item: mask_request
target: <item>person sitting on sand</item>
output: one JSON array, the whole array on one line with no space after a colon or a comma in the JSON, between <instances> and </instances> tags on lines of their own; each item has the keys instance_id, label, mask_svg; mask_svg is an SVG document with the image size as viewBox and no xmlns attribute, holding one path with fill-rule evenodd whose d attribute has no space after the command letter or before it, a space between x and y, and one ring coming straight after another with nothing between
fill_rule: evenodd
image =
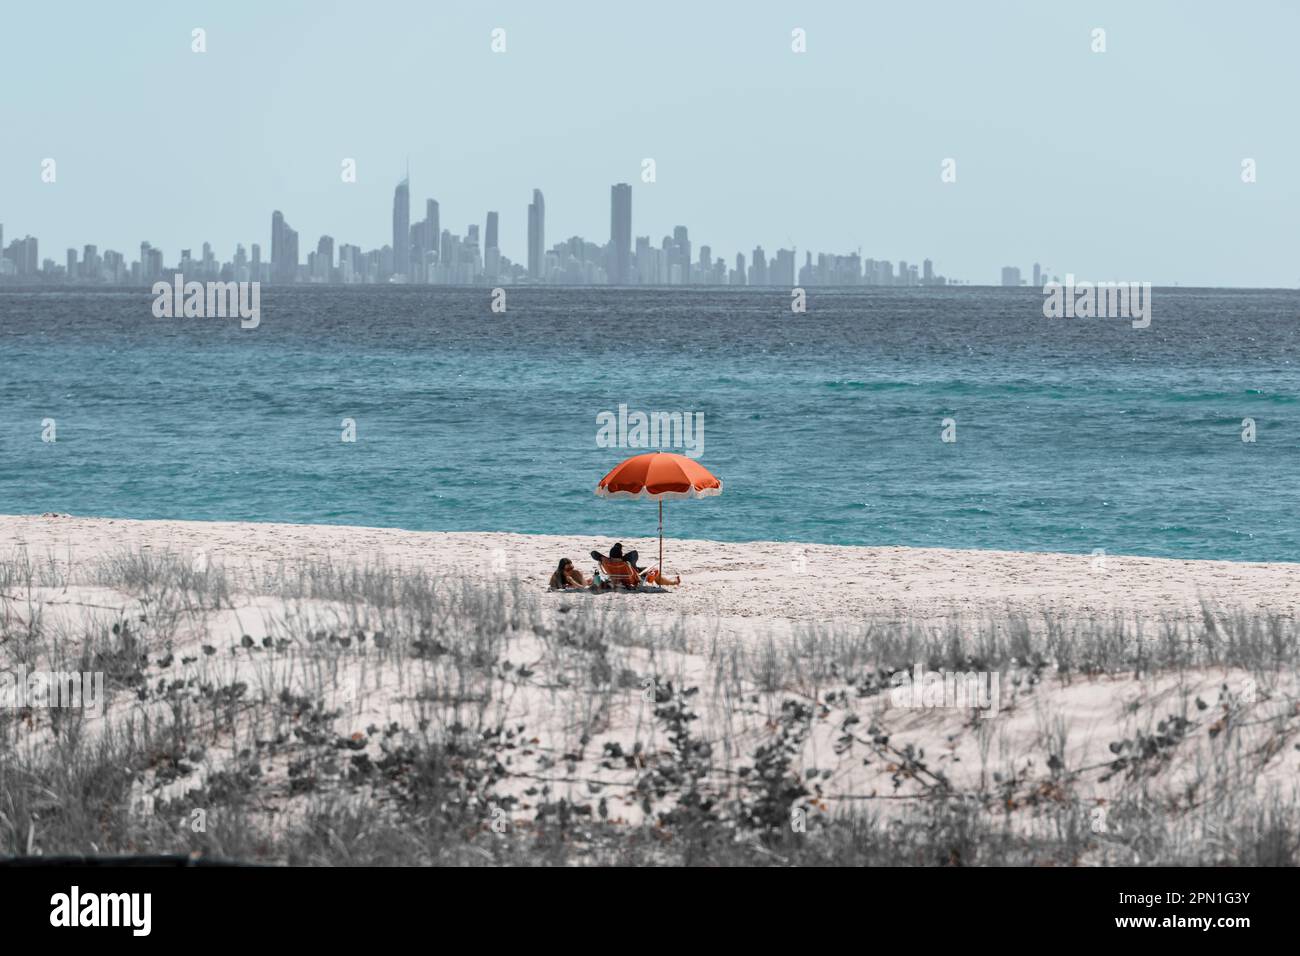
<instances>
[{"instance_id":1,"label":"person sitting on sand","mask_svg":"<svg viewBox=\"0 0 1300 956\"><path fill-rule=\"evenodd\" d=\"M624 588L634 589L642 583L641 571L623 555L619 545L615 545L608 556L604 555L597 551L593 550L590 555L598 562L600 570L611 585Z\"/></svg>"},{"instance_id":2,"label":"person sitting on sand","mask_svg":"<svg viewBox=\"0 0 1300 956\"><path fill-rule=\"evenodd\" d=\"M550 590L564 590L574 588L588 588L588 583L583 575L569 558L562 558L550 579L549 586Z\"/></svg>"},{"instance_id":3,"label":"person sitting on sand","mask_svg":"<svg viewBox=\"0 0 1300 956\"><path fill-rule=\"evenodd\" d=\"M663 575L658 567L647 571L637 565L639 554L634 550L625 553L620 542L616 542L611 548L608 557L593 550L591 555L611 579L622 586L634 588L643 583L655 585L680 585L680 577L670 579Z\"/></svg>"}]
</instances>

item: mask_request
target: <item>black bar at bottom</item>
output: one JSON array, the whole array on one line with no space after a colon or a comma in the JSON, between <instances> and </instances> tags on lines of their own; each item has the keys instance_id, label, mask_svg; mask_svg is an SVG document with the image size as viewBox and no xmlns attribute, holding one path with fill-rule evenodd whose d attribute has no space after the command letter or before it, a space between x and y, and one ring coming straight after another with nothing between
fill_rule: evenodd
<instances>
[{"instance_id":1,"label":"black bar at bottom","mask_svg":"<svg viewBox=\"0 0 1300 956\"><path fill-rule=\"evenodd\" d=\"M180 943L247 939L251 931L260 943L374 943L377 934L431 931L434 927L489 928L497 946L513 932L534 943L547 926L622 936L636 923L646 932L694 912L693 944L711 937L733 944L755 933L760 940L781 929L813 939L857 926L873 943L993 941L1005 932L1042 931L1057 939L1187 939L1195 935L1227 943L1256 932L1284 933L1295 925L1296 871L1280 869L925 869L797 870L790 868L708 870L464 868L460 869L294 868L243 866L237 862L171 857L88 859L71 857L0 860L0 893L7 940L78 932L127 943L145 938Z\"/></svg>"}]
</instances>

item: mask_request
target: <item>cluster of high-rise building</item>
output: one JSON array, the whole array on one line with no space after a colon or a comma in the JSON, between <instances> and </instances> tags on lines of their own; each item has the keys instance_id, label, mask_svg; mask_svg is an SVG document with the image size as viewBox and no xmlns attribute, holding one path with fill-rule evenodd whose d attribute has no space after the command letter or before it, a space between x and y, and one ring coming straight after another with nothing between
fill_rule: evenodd
<instances>
[{"instance_id":1,"label":"cluster of high-rise building","mask_svg":"<svg viewBox=\"0 0 1300 956\"><path fill-rule=\"evenodd\" d=\"M409 175L397 185L392 199L392 243L367 251L324 234L303 260L298 235L279 209L272 213L270 257L264 261L260 244L238 245L231 261L219 262L206 242L198 259L186 248L173 265L164 265L162 251L142 242L139 260L129 262L123 254L108 249L101 255L95 246L67 250L64 263L39 258L36 238L28 236L5 245L0 224L0 280L147 285L176 271L196 280L255 281L271 284L315 283L340 284L404 283L462 285L537 284L578 285L848 286L859 285L921 286L948 284L927 258L921 265L862 258L857 252L846 255L805 253L804 265L798 267L796 249L778 249L770 256L758 245L748 257L738 252L732 264L702 243L695 252L686 226L678 226L657 244L648 236L633 236L631 185L621 182L610 187L610 240L601 244L576 235L547 247L545 197L535 188L526 212L526 263L514 263L500 252L498 211L487 211L484 230L472 223L461 236L441 227L439 202L426 199L423 219L412 223Z\"/></svg>"},{"instance_id":2,"label":"cluster of high-rise building","mask_svg":"<svg viewBox=\"0 0 1300 956\"><path fill-rule=\"evenodd\" d=\"M1018 287L1025 284L1021 271L1019 267L1007 266L1002 268L1000 284L1004 287ZM1029 285L1034 288L1042 288L1049 278L1046 268L1035 262L1032 266L1032 280ZM1053 281L1059 281L1059 277L1052 276Z\"/></svg>"},{"instance_id":3,"label":"cluster of high-rise building","mask_svg":"<svg viewBox=\"0 0 1300 956\"><path fill-rule=\"evenodd\" d=\"M107 249L101 254L95 244L86 244L79 254L75 248L67 249L65 262L61 263L49 258L40 259L37 238L29 235L4 245L4 226L0 222L0 281L22 281L87 282L118 285L147 283L161 277L164 271L162 252L146 241L141 244L139 260L129 262L123 253ZM203 264L213 269L210 277L217 278L221 273L209 245L205 243ZM182 252L182 262L189 262L189 250ZM241 245L237 251L237 258L243 253Z\"/></svg>"}]
</instances>

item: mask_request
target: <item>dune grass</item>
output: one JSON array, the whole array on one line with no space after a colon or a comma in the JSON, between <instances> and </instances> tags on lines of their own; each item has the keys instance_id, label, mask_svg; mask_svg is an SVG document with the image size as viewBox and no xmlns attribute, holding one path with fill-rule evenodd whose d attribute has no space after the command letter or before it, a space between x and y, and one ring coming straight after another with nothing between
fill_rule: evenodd
<instances>
[{"instance_id":1,"label":"dune grass","mask_svg":"<svg viewBox=\"0 0 1300 956\"><path fill-rule=\"evenodd\" d=\"M196 555L123 551L86 562L19 551L0 559L0 674L23 668L102 673L113 704L101 719L60 707L0 707L0 854L193 854L254 862L312 865L570 865L1290 865L1300 860L1300 806L1295 789L1297 626L1287 617L1206 607L1192 623L1019 614L942 625L872 621L722 641L684 620L665 623L586 596L535 595L510 580L485 587L423 569L309 560L266 567L221 568ZM1009 715L1032 715L1032 732L1013 737L1006 723L961 711L935 732L886 707L893 674L919 664L934 671L996 672L1006 688ZM1086 728L1061 716L1064 696L1092 688L1125 715L1099 759L1078 741Z\"/></svg>"}]
</instances>

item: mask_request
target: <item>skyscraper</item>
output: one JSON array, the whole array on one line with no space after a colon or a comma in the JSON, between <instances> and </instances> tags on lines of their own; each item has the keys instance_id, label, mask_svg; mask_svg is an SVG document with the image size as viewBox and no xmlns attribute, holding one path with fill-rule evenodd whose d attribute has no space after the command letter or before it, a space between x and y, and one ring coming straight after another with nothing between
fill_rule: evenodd
<instances>
[{"instance_id":1,"label":"skyscraper","mask_svg":"<svg viewBox=\"0 0 1300 956\"><path fill-rule=\"evenodd\" d=\"M400 181L395 190L393 205L392 224L393 237L394 273L404 277L410 277L410 219L409 178Z\"/></svg>"},{"instance_id":2,"label":"skyscraper","mask_svg":"<svg viewBox=\"0 0 1300 956\"><path fill-rule=\"evenodd\" d=\"M611 285L627 285L630 281L630 259L632 236L631 207L632 196L630 184L620 183L611 186L611 222L610 241L612 249L608 280Z\"/></svg>"},{"instance_id":3,"label":"skyscraper","mask_svg":"<svg viewBox=\"0 0 1300 956\"><path fill-rule=\"evenodd\" d=\"M312 277L312 281L323 282L329 282L331 278L334 258L334 251L335 243L333 238L327 235L323 235L318 242L316 253L315 268Z\"/></svg>"},{"instance_id":4,"label":"skyscraper","mask_svg":"<svg viewBox=\"0 0 1300 956\"><path fill-rule=\"evenodd\" d=\"M536 279L543 279L545 268L545 209L544 198L540 189L533 189L533 201L528 208L528 269L530 277Z\"/></svg>"},{"instance_id":5,"label":"skyscraper","mask_svg":"<svg viewBox=\"0 0 1300 956\"><path fill-rule=\"evenodd\" d=\"M498 236L499 220L497 211L489 211L487 214L483 253L485 274L490 278L495 278L498 274L498 268L500 256L498 245Z\"/></svg>"},{"instance_id":6,"label":"skyscraper","mask_svg":"<svg viewBox=\"0 0 1300 956\"><path fill-rule=\"evenodd\" d=\"M650 244L650 236L636 237L635 250L635 275L638 283L644 285L655 283L654 259Z\"/></svg>"},{"instance_id":7,"label":"skyscraper","mask_svg":"<svg viewBox=\"0 0 1300 956\"><path fill-rule=\"evenodd\" d=\"M751 258L749 285L754 286L766 285L768 281L766 257L762 247L758 246L753 250Z\"/></svg>"},{"instance_id":8,"label":"skyscraper","mask_svg":"<svg viewBox=\"0 0 1300 956\"><path fill-rule=\"evenodd\" d=\"M788 287L794 287L796 270L796 249L778 249L775 257L769 265L768 276L769 284Z\"/></svg>"},{"instance_id":9,"label":"skyscraper","mask_svg":"<svg viewBox=\"0 0 1300 956\"><path fill-rule=\"evenodd\" d=\"M162 251L153 247L148 241L143 241L141 245L140 261L141 271L141 277L144 282L149 283L161 278L163 270Z\"/></svg>"},{"instance_id":10,"label":"skyscraper","mask_svg":"<svg viewBox=\"0 0 1300 956\"><path fill-rule=\"evenodd\" d=\"M275 210L272 215L271 238L271 278L273 282L280 281L284 252L283 241L283 232L285 228L285 222L282 212Z\"/></svg>"},{"instance_id":11,"label":"skyscraper","mask_svg":"<svg viewBox=\"0 0 1300 956\"><path fill-rule=\"evenodd\" d=\"M440 213L439 203L433 199L427 199L426 204L426 248L435 252L439 249L441 238Z\"/></svg>"},{"instance_id":12,"label":"skyscraper","mask_svg":"<svg viewBox=\"0 0 1300 956\"><path fill-rule=\"evenodd\" d=\"M296 282L298 266L298 236L295 230L289 227L282 213L277 210L272 213L271 281L278 283ZM142 252L142 266L145 258Z\"/></svg>"},{"instance_id":13,"label":"skyscraper","mask_svg":"<svg viewBox=\"0 0 1300 956\"><path fill-rule=\"evenodd\" d=\"M691 244L689 239L687 226L676 226L673 233L674 251L674 264L680 266L680 284L686 284L690 282L691 252Z\"/></svg>"}]
</instances>

